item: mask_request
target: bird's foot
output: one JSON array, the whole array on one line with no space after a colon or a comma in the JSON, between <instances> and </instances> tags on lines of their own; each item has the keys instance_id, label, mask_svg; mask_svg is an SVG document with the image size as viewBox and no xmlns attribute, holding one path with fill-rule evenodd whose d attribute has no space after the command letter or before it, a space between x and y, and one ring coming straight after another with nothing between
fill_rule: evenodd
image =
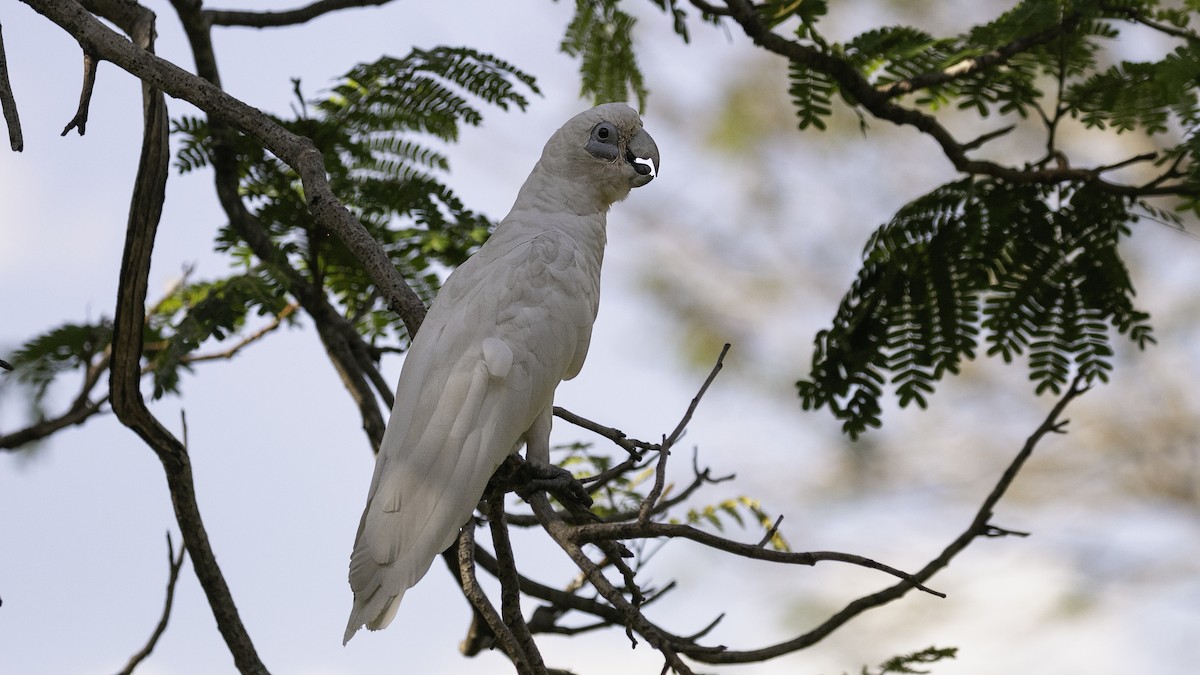
<instances>
[{"instance_id":1,"label":"bird's foot","mask_svg":"<svg viewBox=\"0 0 1200 675\"><path fill-rule=\"evenodd\" d=\"M577 505L586 509L592 505L593 501L586 489L570 472L558 466L537 462L527 461L522 463L518 474L521 479L516 490L517 494L525 499L535 491L546 491L552 494L565 505Z\"/></svg>"},{"instance_id":2,"label":"bird's foot","mask_svg":"<svg viewBox=\"0 0 1200 675\"><path fill-rule=\"evenodd\" d=\"M568 471L552 464L526 460L514 454L507 457L490 480L483 499L489 499L488 495L493 495L514 492L523 499L528 500L530 496L539 491L549 492L563 504L572 510L587 512L592 503L590 495L580 482Z\"/></svg>"}]
</instances>

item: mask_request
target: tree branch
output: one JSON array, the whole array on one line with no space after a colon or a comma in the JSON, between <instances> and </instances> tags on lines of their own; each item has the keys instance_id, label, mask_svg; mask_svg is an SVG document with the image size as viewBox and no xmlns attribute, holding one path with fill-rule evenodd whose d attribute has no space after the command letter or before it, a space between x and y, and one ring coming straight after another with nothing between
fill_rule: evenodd
<instances>
[{"instance_id":1,"label":"tree branch","mask_svg":"<svg viewBox=\"0 0 1200 675\"><path fill-rule=\"evenodd\" d=\"M151 654L161 636L165 632L169 619L172 607L176 583L183 564L186 548L182 546L176 556L169 531L167 535L169 574L164 604L160 619L146 644L138 652L133 655L118 675L131 675L136 667Z\"/></svg>"},{"instance_id":2,"label":"tree branch","mask_svg":"<svg viewBox=\"0 0 1200 675\"><path fill-rule=\"evenodd\" d=\"M232 10L204 10L203 14L209 25L259 28L280 27L304 23L327 13L349 8L386 5L392 0L320 0L294 10L257 12Z\"/></svg>"},{"instance_id":3,"label":"tree branch","mask_svg":"<svg viewBox=\"0 0 1200 675\"><path fill-rule=\"evenodd\" d=\"M209 543L196 501L187 448L159 423L146 406L140 391L140 360L143 349L143 327L149 270L156 232L161 215L169 166L168 119L164 96L151 84L143 84L145 119L143 144L132 196L114 319L110 385L113 410L122 423L139 435L156 454L163 466L178 523L198 578L206 594L218 627L241 673L267 673L242 623ZM75 3L37 3L50 13L68 13L73 20L103 32L103 40L120 44L136 53L153 58L154 14L133 3L119 3L110 19L119 25L126 24L136 12L137 18L128 28L133 42L119 38ZM90 38L76 36L87 50Z\"/></svg>"},{"instance_id":4,"label":"tree branch","mask_svg":"<svg viewBox=\"0 0 1200 675\"><path fill-rule=\"evenodd\" d=\"M625 433L615 428L606 426L583 417L563 408L557 406L553 407L553 414L563 420L580 427L593 432L613 442L638 460L644 451L658 449L658 445L635 439L628 438Z\"/></svg>"},{"instance_id":5,"label":"tree branch","mask_svg":"<svg viewBox=\"0 0 1200 675\"><path fill-rule=\"evenodd\" d=\"M21 152L23 148L23 137L17 108L8 72L6 54L3 41L2 26L0 26L0 110L6 121L11 149L15 152Z\"/></svg>"},{"instance_id":6,"label":"tree branch","mask_svg":"<svg viewBox=\"0 0 1200 675\"><path fill-rule=\"evenodd\" d=\"M1077 377L1065 394L1052 408L1043 421L1029 437L983 502L968 528L945 548L941 554L912 576L912 581L906 580L872 594L858 598L811 631L785 642L756 650L738 651L733 650L693 652L685 649L680 650L690 657L708 663L746 663L762 661L806 648L818 642L858 615L902 597L914 587L914 582L924 583L947 566L954 557L977 538L1003 535L1003 529L989 525L994 509L1040 441L1050 432L1061 432L1065 422L1058 421L1068 405L1089 388L1082 384L1082 379Z\"/></svg>"},{"instance_id":7,"label":"tree branch","mask_svg":"<svg viewBox=\"0 0 1200 675\"><path fill-rule=\"evenodd\" d=\"M472 519L463 527L458 538L457 559L460 582L465 596L479 614L483 616L496 639L519 673L524 674L534 672L512 632L502 619L479 585L475 576L473 556L477 549L474 538L475 523Z\"/></svg>"},{"instance_id":8,"label":"tree branch","mask_svg":"<svg viewBox=\"0 0 1200 675\"><path fill-rule=\"evenodd\" d=\"M529 673L545 673L546 668L537 646L523 617L520 605L520 594L519 581L516 575L516 565L508 535L503 502L504 493L492 494L487 500L489 525L498 564L499 573L497 577L501 583L501 611L505 623L511 631L517 645L521 649Z\"/></svg>"},{"instance_id":9,"label":"tree branch","mask_svg":"<svg viewBox=\"0 0 1200 675\"><path fill-rule=\"evenodd\" d=\"M76 114L63 129L60 136L65 136L73 129L77 129L79 136L84 135L89 114L90 104L96 79L98 62L91 54L85 51L83 55L84 75L78 107Z\"/></svg>"},{"instance_id":10,"label":"tree branch","mask_svg":"<svg viewBox=\"0 0 1200 675\"><path fill-rule=\"evenodd\" d=\"M959 79L1002 64L1016 55L1049 42L1072 30L1078 25L1079 12L1075 12L1062 18L1057 24L1032 34L1023 36L984 54L958 62L942 70L930 71L914 77L901 80L877 87L878 91L887 98L894 98Z\"/></svg>"},{"instance_id":11,"label":"tree branch","mask_svg":"<svg viewBox=\"0 0 1200 675\"><path fill-rule=\"evenodd\" d=\"M684 415L670 435L665 437L661 447L655 473L655 483L641 504L639 511L638 522L643 524L647 522L655 505L662 493L665 483L666 463L672 447L682 435L706 391L719 373L723 366L723 361L730 348L730 343L725 343L712 370L691 402Z\"/></svg>"},{"instance_id":12,"label":"tree branch","mask_svg":"<svg viewBox=\"0 0 1200 675\"><path fill-rule=\"evenodd\" d=\"M537 492L530 496L529 502L543 526L550 535L586 575L593 587L621 613L622 623L627 628L627 632L636 631L664 656L668 665L681 675L692 675L692 670L682 661L673 643L658 627L646 619L637 606L629 600L607 580L602 571L582 550L571 535L571 527L562 521L554 511L543 492Z\"/></svg>"}]
</instances>

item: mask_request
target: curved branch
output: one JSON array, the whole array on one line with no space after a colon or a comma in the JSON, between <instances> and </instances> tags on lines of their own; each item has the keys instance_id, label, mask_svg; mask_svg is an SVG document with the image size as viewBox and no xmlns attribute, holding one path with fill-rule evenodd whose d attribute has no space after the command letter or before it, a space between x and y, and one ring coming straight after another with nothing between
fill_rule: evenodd
<instances>
[{"instance_id":1,"label":"curved branch","mask_svg":"<svg viewBox=\"0 0 1200 675\"><path fill-rule=\"evenodd\" d=\"M16 450L29 443L43 439L69 426L81 424L100 411L109 398L105 396L94 402L86 398L73 404L69 409L59 416L41 420L28 426L8 434L0 434L0 450Z\"/></svg>"},{"instance_id":2,"label":"curved branch","mask_svg":"<svg viewBox=\"0 0 1200 675\"><path fill-rule=\"evenodd\" d=\"M1024 444L981 505L968 528L945 548L941 554L912 576L916 582L924 582L946 567L952 559L978 537L1003 536L1007 531L989 524L994 509L1040 441L1049 433L1061 433L1066 422L1059 421L1067 406L1087 389L1078 376L1070 387ZM721 652L680 650L690 657L708 663L746 663L762 661L806 648L816 643L858 615L902 597L913 588L913 582L904 581L853 601L840 611L812 630L791 640L760 649L743 651L726 650Z\"/></svg>"},{"instance_id":3,"label":"curved branch","mask_svg":"<svg viewBox=\"0 0 1200 675\"><path fill-rule=\"evenodd\" d=\"M241 673L267 673L238 614L230 592L208 540L196 499L187 447L171 434L147 409L140 390L143 329L149 272L156 234L162 210L169 167L168 119L164 95L150 83L143 83L145 121L143 143L133 190L121 267L113 331L110 386L113 411L123 424L138 434L157 455L164 469L179 527L219 629ZM108 18L129 31L132 41L122 39L75 3L42 3L48 12L69 14L77 21L100 28L108 42L114 41L139 54L153 58L154 14L132 2L119 4ZM87 51L89 39L76 36ZM110 3L94 2L97 7Z\"/></svg>"},{"instance_id":4,"label":"curved branch","mask_svg":"<svg viewBox=\"0 0 1200 675\"><path fill-rule=\"evenodd\" d=\"M207 22L211 25L258 28L280 27L301 24L328 13L348 8L378 6L391 2L391 0L320 0L296 9L283 11L265 11L261 12L230 10L204 10L203 14Z\"/></svg>"},{"instance_id":5,"label":"curved branch","mask_svg":"<svg viewBox=\"0 0 1200 675\"><path fill-rule=\"evenodd\" d=\"M570 531L573 540L580 543L591 543L602 541L663 537L687 539L720 550L747 558L779 563L811 566L823 561L838 561L881 571L904 580L912 586L927 593L944 598L946 594L924 587L915 575L906 573L863 556L830 551L804 552L781 551L763 548L761 544L747 544L723 538L688 525L653 522L622 522L618 523L593 523L573 526Z\"/></svg>"}]
</instances>

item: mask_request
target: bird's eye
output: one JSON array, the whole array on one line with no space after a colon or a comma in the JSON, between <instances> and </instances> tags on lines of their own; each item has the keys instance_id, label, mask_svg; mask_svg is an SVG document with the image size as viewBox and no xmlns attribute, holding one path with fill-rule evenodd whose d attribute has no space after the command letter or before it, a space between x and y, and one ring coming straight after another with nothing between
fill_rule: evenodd
<instances>
[{"instance_id":1,"label":"bird's eye","mask_svg":"<svg viewBox=\"0 0 1200 675\"><path fill-rule=\"evenodd\" d=\"M611 122L599 122L592 130L586 149L592 156L605 161L614 161L619 157L618 143L618 134L617 129Z\"/></svg>"},{"instance_id":2,"label":"bird's eye","mask_svg":"<svg viewBox=\"0 0 1200 675\"><path fill-rule=\"evenodd\" d=\"M610 123L601 123L595 128L594 133L596 139L602 141L610 141L615 135L615 129Z\"/></svg>"}]
</instances>

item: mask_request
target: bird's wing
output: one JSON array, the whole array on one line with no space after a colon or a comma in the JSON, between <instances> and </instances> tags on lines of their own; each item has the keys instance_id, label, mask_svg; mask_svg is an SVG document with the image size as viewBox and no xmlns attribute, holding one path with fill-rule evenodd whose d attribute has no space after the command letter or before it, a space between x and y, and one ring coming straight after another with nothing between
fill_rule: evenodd
<instances>
[{"instance_id":1,"label":"bird's wing","mask_svg":"<svg viewBox=\"0 0 1200 675\"><path fill-rule=\"evenodd\" d=\"M385 435L351 559L350 583L356 597L345 638L347 642L363 624L374 630L389 624L404 593L425 574L434 558L452 543L460 527L468 520L491 475L507 455L514 451L538 414L551 403L555 387L583 359L596 311L598 290L581 289L581 253L569 238L551 231L522 239L492 242L464 264L447 281L411 347L402 370L392 415Z\"/></svg>"}]
</instances>

